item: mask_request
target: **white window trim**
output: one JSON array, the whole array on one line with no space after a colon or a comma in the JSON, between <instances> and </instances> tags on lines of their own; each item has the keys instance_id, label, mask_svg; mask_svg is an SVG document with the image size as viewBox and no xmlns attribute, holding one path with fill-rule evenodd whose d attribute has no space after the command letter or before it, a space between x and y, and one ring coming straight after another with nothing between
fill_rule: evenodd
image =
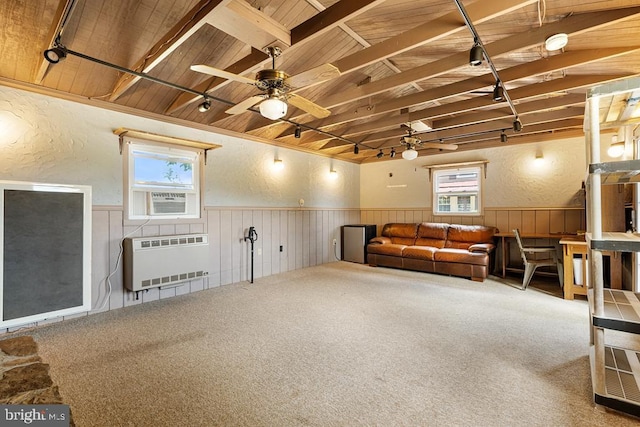
<instances>
[{"instance_id":1,"label":"white window trim","mask_svg":"<svg viewBox=\"0 0 640 427\"><path fill-rule=\"evenodd\" d=\"M484 215L484 190L485 176L481 164L462 164L457 167L447 167L443 165L443 167L429 167L432 184L432 212L434 216L442 217L443 216L458 216L475 217ZM438 212L438 198L440 194L436 192L437 182L437 175L443 173L449 173L465 170L477 170L479 179L478 200L478 208L477 212L456 211Z\"/></svg>"}]
</instances>

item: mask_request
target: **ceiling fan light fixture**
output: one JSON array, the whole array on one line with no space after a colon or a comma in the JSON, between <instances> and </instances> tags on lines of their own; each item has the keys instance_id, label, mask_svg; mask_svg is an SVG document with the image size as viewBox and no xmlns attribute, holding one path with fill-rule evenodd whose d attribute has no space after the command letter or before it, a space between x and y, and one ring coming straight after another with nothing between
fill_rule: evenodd
<instances>
[{"instance_id":1,"label":"ceiling fan light fixture","mask_svg":"<svg viewBox=\"0 0 640 427\"><path fill-rule=\"evenodd\" d=\"M56 64L61 60L65 58L67 53L64 47L58 45L44 51L44 57L49 63Z\"/></svg>"},{"instance_id":2,"label":"ceiling fan light fixture","mask_svg":"<svg viewBox=\"0 0 640 427\"><path fill-rule=\"evenodd\" d=\"M471 48L470 53L469 64L472 66L480 66L483 60L483 51L482 47L478 44L473 44L475 45Z\"/></svg>"},{"instance_id":3,"label":"ceiling fan light fixture","mask_svg":"<svg viewBox=\"0 0 640 427\"><path fill-rule=\"evenodd\" d=\"M207 98L205 98L204 102L201 103L198 107L199 112L205 112L209 110L211 106L211 103L209 99Z\"/></svg>"},{"instance_id":4,"label":"ceiling fan light fixture","mask_svg":"<svg viewBox=\"0 0 640 427\"><path fill-rule=\"evenodd\" d=\"M548 51L554 51L559 50L563 48L567 45L568 41L568 35L564 33L559 33L549 36L545 41L545 49Z\"/></svg>"},{"instance_id":5,"label":"ceiling fan light fixture","mask_svg":"<svg viewBox=\"0 0 640 427\"><path fill-rule=\"evenodd\" d=\"M269 119L273 120L277 120L285 116L287 112L287 103L277 98L269 98L259 103L259 109L262 116Z\"/></svg>"},{"instance_id":6,"label":"ceiling fan light fixture","mask_svg":"<svg viewBox=\"0 0 640 427\"><path fill-rule=\"evenodd\" d=\"M403 159L408 160L413 160L418 157L418 152L416 151L414 147L410 146L405 150L403 151L402 155Z\"/></svg>"}]
</instances>

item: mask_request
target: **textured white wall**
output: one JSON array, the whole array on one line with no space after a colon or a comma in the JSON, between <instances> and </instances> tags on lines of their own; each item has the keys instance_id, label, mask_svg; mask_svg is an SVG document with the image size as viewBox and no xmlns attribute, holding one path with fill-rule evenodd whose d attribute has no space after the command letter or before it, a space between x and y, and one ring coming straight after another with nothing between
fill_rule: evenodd
<instances>
[{"instance_id":1,"label":"textured white wall","mask_svg":"<svg viewBox=\"0 0 640 427\"><path fill-rule=\"evenodd\" d=\"M430 207L432 194L428 171L421 166L481 160L488 160L484 202L484 206L493 208L516 207L520 208L537 207L564 207L581 206L581 200L578 194L586 171L584 137L521 145L505 146L468 152L439 154L429 157L420 157L413 161L399 160L381 161L362 165L360 181L367 184L361 187L360 202L361 209L380 208L411 208ZM537 152L544 154L544 161L536 165L535 158ZM407 187L388 187L388 185L403 185Z\"/></svg>"},{"instance_id":2,"label":"textured white wall","mask_svg":"<svg viewBox=\"0 0 640 427\"><path fill-rule=\"evenodd\" d=\"M357 208L359 204L359 165L331 159L159 121L139 117L5 87L0 88L0 179L88 185L93 186L93 203L97 205L119 205L123 204L122 189L122 159L118 150L118 137L112 133L115 128L125 127L160 134L215 143L224 147L210 152L205 172L205 206L261 207L297 207L299 199L305 199L305 207L344 208ZM276 155L284 161L286 167L278 173L272 170L273 159ZM337 180L328 179L330 166L339 172Z\"/></svg>"}]
</instances>

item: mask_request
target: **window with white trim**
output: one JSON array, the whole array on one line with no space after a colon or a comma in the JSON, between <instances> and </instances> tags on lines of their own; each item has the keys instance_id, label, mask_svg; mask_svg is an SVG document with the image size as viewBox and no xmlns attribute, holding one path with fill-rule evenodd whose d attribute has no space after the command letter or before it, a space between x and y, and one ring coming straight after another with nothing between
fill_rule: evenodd
<instances>
[{"instance_id":1,"label":"window with white trim","mask_svg":"<svg viewBox=\"0 0 640 427\"><path fill-rule=\"evenodd\" d=\"M446 168L434 170L432 182L433 184L433 197L434 215L481 215L482 185L482 169L479 165L461 168Z\"/></svg>"},{"instance_id":2,"label":"window with white trim","mask_svg":"<svg viewBox=\"0 0 640 427\"><path fill-rule=\"evenodd\" d=\"M136 141L127 141L124 155L126 168L125 178L126 208L128 219L159 219L200 218L201 180L201 173L203 161L203 150L179 148L167 145L145 143Z\"/></svg>"}]
</instances>

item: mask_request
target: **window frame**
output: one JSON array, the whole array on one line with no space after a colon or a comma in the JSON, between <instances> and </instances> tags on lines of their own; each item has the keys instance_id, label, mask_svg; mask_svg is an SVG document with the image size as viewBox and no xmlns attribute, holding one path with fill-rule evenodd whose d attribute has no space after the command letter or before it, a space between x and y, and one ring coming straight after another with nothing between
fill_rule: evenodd
<instances>
[{"instance_id":1,"label":"window frame","mask_svg":"<svg viewBox=\"0 0 640 427\"><path fill-rule=\"evenodd\" d=\"M484 183L485 179L483 166L479 164L461 166L434 168L432 172L432 212L434 216L482 216L484 207L483 199L484 193ZM452 203L454 203L457 210L459 204L455 195L450 192L439 192L438 189L440 176L456 173L473 173L477 173L478 178L477 203L477 210L471 211L451 210L453 207ZM440 197L449 197L449 211L440 211ZM459 192L463 196L473 196L477 192Z\"/></svg>"},{"instance_id":2,"label":"window frame","mask_svg":"<svg viewBox=\"0 0 640 427\"><path fill-rule=\"evenodd\" d=\"M124 220L134 222L142 220L151 221L178 221L186 219L191 221L203 219L203 209L205 153L205 149L131 138L126 138L122 141L123 173L123 194ZM193 181L193 188L189 189L173 187L169 185L136 185L134 175L134 150L173 157L193 157L193 171L192 175ZM149 200L151 192L162 192L187 193L187 213L152 214ZM144 203L144 213L141 212L141 203Z\"/></svg>"}]
</instances>

